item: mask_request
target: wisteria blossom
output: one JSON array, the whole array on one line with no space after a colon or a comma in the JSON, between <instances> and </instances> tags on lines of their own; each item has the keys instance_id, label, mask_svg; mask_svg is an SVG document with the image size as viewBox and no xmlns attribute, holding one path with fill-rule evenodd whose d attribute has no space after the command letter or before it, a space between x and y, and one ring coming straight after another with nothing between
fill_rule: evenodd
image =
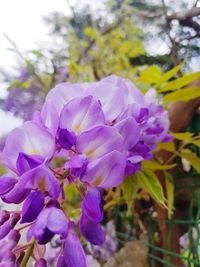
<instances>
[{"instance_id":1,"label":"wisteria blossom","mask_svg":"<svg viewBox=\"0 0 200 267\"><path fill-rule=\"evenodd\" d=\"M25 123L22 127L15 129L8 135L3 152L3 162L10 172L0 177L0 196L5 203L22 203L21 212L14 213L2 211L0 215L0 247L4 247L0 251L0 260L1 266L18 266L24 262L24 257L29 251L30 246L42 248L38 255L33 255L35 260L35 266L48 266L48 258L44 248L56 237L57 241L55 257L56 267L83 267L87 266L86 256L82 244L82 239L96 246L100 246L107 240L101 224L104 216L104 193L107 189L119 186L123 182L125 175L131 175L140 170L142 160L152 159L152 153L159 141L164 142L171 139L168 133L169 123L167 113L157 102L155 92L151 89L144 95L129 81L116 76L111 76L97 82L77 84L65 83L58 84L55 88L50 91L40 112L36 112L32 120ZM74 221L69 215L65 207L65 202L68 197L65 190L71 184L75 185L81 200L81 214L79 219ZM24 227L27 231L27 245L21 246L18 242L20 238L20 232ZM56 166L55 160L59 161L62 166ZM19 220L21 228L15 226Z\"/></svg>"}]
</instances>

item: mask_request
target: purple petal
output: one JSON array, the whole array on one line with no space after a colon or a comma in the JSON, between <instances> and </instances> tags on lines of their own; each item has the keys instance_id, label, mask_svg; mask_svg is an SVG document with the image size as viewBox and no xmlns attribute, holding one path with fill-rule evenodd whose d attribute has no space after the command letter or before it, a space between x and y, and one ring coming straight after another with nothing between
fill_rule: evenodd
<instances>
[{"instance_id":1,"label":"purple petal","mask_svg":"<svg viewBox=\"0 0 200 267\"><path fill-rule=\"evenodd\" d=\"M65 166L65 167L70 169L70 173L76 177L81 177L85 173L88 162L87 157L84 155L77 155L71 158L70 159Z\"/></svg>"},{"instance_id":2,"label":"purple petal","mask_svg":"<svg viewBox=\"0 0 200 267\"><path fill-rule=\"evenodd\" d=\"M74 145L75 145L76 141L76 136L73 132L69 131L66 129L59 129L58 134L58 142L61 147L68 150L69 149Z\"/></svg>"},{"instance_id":3,"label":"purple petal","mask_svg":"<svg viewBox=\"0 0 200 267\"><path fill-rule=\"evenodd\" d=\"M80 229L81 233L84 237L85 238L90 242L95 245L102 245L105 241L105 234L100 224L93 221L88 218L87 216L83 215L82 214L80 221Z\"/></svg>"},{"instance_id":4,"label":"purple petal","mask_svg":"<svg viewBox=\"0 0 200 267\"><path fill-rule=\"evenodd\" d=\"M52 207L47 220L47 228L52 232L56 234L58 234L63 238L65 238L68 232L68 222L66 218L66 216L63 211L54 207Z\"/></svg>"},{"instance_id":5,"label":"purple petal","mask_svg":"<svg viewBox=\"0 0 200 267\"><path fill-rule=\"evenodd\" d=\"M143 95L139 89L135 87L133 83L130 80L119 77L115 75L111 75L101 80L103 82L108 82L112 84L116 85L117 88L121 90L124 95L125 99L125 103L128 105L129 104L137 103L141 105L143 104Z\"/></svg>"},{"instance_id":6,"label":"purple petal","mask_svg":"<svg viewBox=\"0 0 200 267\"><path fill-rule=\"evenodd\" d=\"M118 133L117 129L113 128L109 126L97 126L87 131L82 133L77 139L77 145L76 145L78 152L85 154L90 160L93 159L101 157L106 154L114 150L121 151L122 151L123 147L123 140L122 136Z\"/></svg>"},{"instance_id":7,"label":"purple petal","mask_svg":"<svg viewBox=\"0 0 200 267\"><path fill-rule=\"evenodd\" d=\"M18 157L17 160L16 164L19 175L21 175L25 172L31 169L36 167L42 163L43 159L39 156L38 155L34 156L30 156L25 154L25 153L20 152Z\"/></svg>"},{"instance_id":8,"label":"purple petal","mask_svg":"<svg viewBox=\"0 0 200 267\"><path fill-rule=\"evenodd\" d=\"M26 181L20 178L20 180L15 185L12 189L12 190L7 193L6 194L2 196L2 200L7 203L13 203L18 204L20 203L26 198L30 191L30 189L25 188L25 183Z\"/></svg>"},{"instance_id":9,"label":"purple petal","mask_svg":"<svg viewBox=\"0 0 200 267\"><path fill-rule=\"evenodd\" d=\"M88 89L85 91L89 94L92 95L95 99L100 101L104 114L105 114L106 122L110 123L116 119L125 107L126 105L126 96L123 90L119 87L112 83L106 81L101 80L103 81L88 84Z\"/></svg>"},{"instance_id":10,"label":"purple petal","mask_svg":"<svg viewBox=\"0 0 200 267\"><path fill-rule=\"evenodd\" d=\"M37 191L31 193L26 200L23 205L22 212L22 218L21 223L31 222L35 220L43 208L44 206L44 196L41 192Z\"/></svg>"},{"instance_id":11,"label":"purple petal","mask_svg":"<svg viewBox=\"0 0 200 267\"><path fill-rule=\"evenodd\" d=\"M52 198L56 200L58 197L61 191L60 188L60 186L57 180L50 170L44 165L41 165L29 171L22 175L21 179L23 179L24 180L25 188L30 189L38 189L43 192L46 193L48 193Z\"/></svg>"},{"instance_id":12,"label":"purple petal","mask_svg":"<svg viewBox=\"0 0 200 267\"><path fill-rule=\"evenodd\" d=\"M81 97L73 99L68 103L65 106L61 113L60 122L60 128L67 129L70 131L72 131L78 135L89 128L99 124L104 124L105 122L103 111L102 111L100 103L98 101L94 100L92 96L88 96L84 97Z\"/></svg>"},{"instance_id":13,"label":"purple petal","mask_svg":"<svg viewBox=\"0 0 200 267\"><path fill-rule=\"evenodd\" d=\"M94 160L88 164L85 175L80 179L84 182L88 182L91 185L96 187L97 186L104 188L115 187L116 187L120 184L121 184L124 178L124 172L126 163L125 158L123 154L117 151L114 151L98 159Z\"/></svg>"},{"instance_id":14,"label":"purple petal","mask_svg":"<svg viewBox=\"0 0 200 267\"><path fill-rule=\"evenodd\" d=\"M51 90L48 94L46 98L44 106L46 105L46 102L50 101L55 108L58 113L59 116L60 114L60 113L65 104L67 103L74 98L84 95L84 89L81 84L62 83L56 85L56 87ZM49 111L48 107L47 109L47 113ZM53 113L50 110L51 114Z\"/></svg>"},{"instance_id":15,"label":"purple petal","mask_svg":"<svg viewBox=\"0 0 200 267\"><path fill-rule=\"evenodd\" d=\"M82 210L83 214L87 216L89 219L94 221L95 222L101 222L103 218L103 201L100 190L97 188L90 188L87 192L82 203Z\"/></svg>"},{"instance_id":16,"label":"purple petal","mask_svg":"<svg viewBox=\"0 0 200 267\"><path fill-rule=\"evenodd\" d=\"M59 209L54 207L50 207L43 210L42 210L36 220L35 224L30 228L28 233L27 236L28 240L33 236L38 240L40 244L45 244L50 241L54 234L58 234L63 238L65 238L68 232L68 223L65 215L63 211Z\"/></svg>"},{"instance_id":17,"label":"purple petal","mask_svg":"<svg viewBox=\"0 0 200 267\"><path fill-rule=\"evenodd\" d=\"M65 242L64 251L64 257L67 267L76 267L74 266L81 267L87 267L86 264L86 259L85 254L79 239L77 235L74 230L70 229Z\"/></svg>"},{"instance_id":18,"label":"purple petal","mask_svg":"<svg viewBox=\"0 0 200 267\"><path fill-rule=\"evenodd\" d=\"M45 259L40 259L38 260L37 260L34 266L35 267L47 267L47 263Z\"/></svg>"},{"instance_id":19,"label":"purple petal","mask_svg":"<svg viewBox=\"0 0 200 267\"><path fill-rule=\"evenodd\" d=\"M57 267L68 267L66 263L65 262L64 256L62 255L61 254L58 258L58 260L56 266Z\"/></svg>"},{"instance_id":20,"label":"purple petal","mask_svg":"<svg viewBox=\"0 0 200 267\"><path fill-rule=\"evenodd\" d=\"M41 121L45 127L46 126L49 129L53 136L55 136L58 129L59 121L59 115L54 104L54 101L50 100L48 101L46 101L42 108L41 113Z\"/></svg>"},{"instance_id":21,"label":"purple petal","mask_svg":"<svg viewBox=\"0 0 200 267\"><path fill-rule=\"evenodd\" d=\"M129 118L123 120L116 124L115 126L118 130L119 132L122 136L124 140L124 145L125 149L129 150L130 149L136 145L139 140L140 134L140 130L137 123L134 118L129 117Z\"/></svg>"},{"instance_id":22,"label":"purple petal","mask_svg":"<svg viewBox=\"0 0 200 267\"><path fill-rule=\"evenodd\" d=\"M38 155L45 159L50 159L54 153L55 145L54 139L50 133L46 129L42 128L37 124L33 122L26 122L21 128L17 128L12 131L7 137L5 146L3 152L3 159L6 166L17 173L18 171L16 165L18 157L20 152L24 153L28 155Z\"/></svg>"},{"instance_id":23,"label":"purple petal","mask_svg":"<svg viewBox=\"0 0 200 267\"><path fill-rule=\"evenodd\" d=\"M4 176L0 176L0 195L3 195L7 193L11 190L12 190L12 189L17 182L17 179L11 176L7 175L2 175Z\"/></svg>"}]
</instances>

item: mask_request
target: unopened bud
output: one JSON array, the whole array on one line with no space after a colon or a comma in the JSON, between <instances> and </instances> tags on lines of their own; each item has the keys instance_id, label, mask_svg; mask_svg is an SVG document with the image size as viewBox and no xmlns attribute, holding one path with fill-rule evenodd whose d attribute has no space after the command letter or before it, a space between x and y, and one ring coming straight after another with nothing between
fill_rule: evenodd
<instances>
[{"instance_id":1,"label":"unopened bud","mask_svg":"<svg viewBox=\"0 0 200 267\"><path fill-rule=\"evenodd\" d=\"M5 211L7 210L3 210L1 211L0 212L0 226L6 221L8 220L10 216L9 212Z\"/></svg>"},{"instance_id":2,"label":"unopened bud","mask_svg":"<svg viewBox=\"0 0 200 267\"><path fill-rule=\"evenodd\" d=\"M17 223L19 221L20 217L19 213L13 212L15 213L12 213L9 219L3 223L0 227L0 240L4 238L11 230Z\"/></svg>"}]
</instances>

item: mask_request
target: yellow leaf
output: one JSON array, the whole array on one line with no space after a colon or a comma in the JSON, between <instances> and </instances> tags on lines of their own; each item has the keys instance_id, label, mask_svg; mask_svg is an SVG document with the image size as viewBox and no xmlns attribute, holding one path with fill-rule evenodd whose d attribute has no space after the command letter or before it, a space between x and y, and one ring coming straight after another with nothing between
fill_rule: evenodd
<instances>
[{"instance_id":1,"label":"yellow leaf","mask_svg":"<svg viewBox=\"0 0 200 267\"><path fill-rule=\"evenodd\" d=\"M192 141L193 144L199 147L200 147L200 140L196 140Z\"/></svg>"},{"instance_id":2,"label":"yellow leaf","mask_svg":"<svg viewBox=\"0 0 200 267\"><path fill-rule=\"evenodd\" d=\"M172 176L167 172L164 173L165 177L166 192L167 198L168 214L168 218L172 218L171 217L173 213L174 207L174 181Z\"/></svg>"},{"instance_id":3,"label":"yellow leaf","mask_svg":"<svg viewBox=\"0 0 200 267\"><path fill-rule=\"evenodd\" d=\"M157 147L159 148L157 149L162 149L167 151L174 152L175 150L175 145L173 141L169 141L171 142L166 142L158 143Z\"/></svg>"},{"instance_id":4,"label":"yellow leaf","mask_svg":"<svg viewBox=\"0 0 200 267\"><path fill-rule=\"evenodd\" d=\"M183 149L180 154L180 156L190 162L190 163L195 170L200 173L200 158L195 154L189 150L187 149Z\"/></svg>"},{"instance_id":5,"label":"yellow leaf","mask_svg":"<svg viewBox=\"0 0 200 267\"><path fill-rule=\"evenodd\" d=\"M200 97L200 87L188 87L190 88L186 88L167 94L163 99L163 103L165 103L177 101L186 101Z\"/></svg>"},{"instance_id":6,"label":"yellow leaf","mask_svg":"<svg viewBox=\"0 0 200 267\"><path fill-rule=\"evenodd\" d=\"M146 170L141 171L143 172L139 172L134 175L137 176L138 182L141 188L145 191L159 204L165 207L166 207L165 200L166 200L164 196L163 189L157 177L154 173L153 171L144 169Z\"/></svg>"},{"instance_id":7,"label":"yellow leaf","mask_svg":"<svg viewBox=\"0 0 200 267\"><path fill-rule=\"evenodd\" d=\"M161 90L161 92L166 92L166 91L179 89L191 83L199 78L200 78L200 72L193 72L195 73L188 74L180 78L178 78L174 80L167 83Z\"/></svg>"},{"instance_id":8,"label":"yellow leaf","mask_svg":"<svg viewBox=\"0 0 200 267\"><path fill-rule=\"evenodd\" d=\"M122 188L123 196L127 204L128 210L128 214L131 214L131 210L133 201L135 198L137 194L138 188L138 184L137 177L135 176L129 176L125 177L124 181L121 187Z\"/></svg>"},{"instance_id":9,"label":"yellow leaf","mask_svg":"<svg viewBox=\"0 0 200 267\"><path fill-rule=\"evenodd\" d=\"M175 67L167 72L158 80L157 85L158 86L162 85L164 83L173 77L174 77L175 74L178 73L179 70L181 69L185 62L184 62L180 64Z\"/></svg>"},{"instance_id":10,"label":"yellow leaf","mask_svg":"<svg viewBox=\"0 0 200 267\"><path fill-rule=\"evenodd\" d=\"M160 78L161 74L161 70L156 66L151 66L149 67L148 67L142 71L140 73L140 77L134 82L139 83L144 83L151 84L156 83L159 78Z\"/></svg>"},{"instance_id":11,"label":"yellow leaf","mask_svg":"<svg viewBox=\"0 0 200 267\"><path fill-rule=\"evenodd\" d=\"M162 165L154 161L143 161L142 164L143 167L147 169L154 170L168 170L173 168L177 165L176 164L166 165Z\"/></svg>"},{"instance_id":12,"label":"yellow leaf","mask_svg":"<svg viewBox=\"0 0 200 267\"><path fill-rule=\"evenodd\" d=\"M176 139L184 141L191 141L192 137L192 133L188 132L183 132L185 133L171 133L172 136Z\"/></svg>"},{"instance_id":13,"label":"yellow leaf","mask_svg":"<svg viewBox=\"0 0 200 267\"><path fill-rule=\"evenodd\" d=\"M86 27L84 30L85 35L89 36L87 37L95 38L97 34L96 30L91 27Z\"/></svg>"}]
</instances>

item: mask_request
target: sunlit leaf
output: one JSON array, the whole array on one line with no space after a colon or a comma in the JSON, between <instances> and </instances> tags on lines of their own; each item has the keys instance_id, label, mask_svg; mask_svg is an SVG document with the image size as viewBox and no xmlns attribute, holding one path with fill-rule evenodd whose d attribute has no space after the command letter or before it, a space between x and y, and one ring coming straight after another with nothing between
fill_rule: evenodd
<instances>
[{"instance_id":1,"label":"sunlit leaf","mask_svg":"<svg viewBox=\"0 0 200 267\"><path fill-rule=\"evenodd\" d=\"M147 169L154 170L168 170L173 168L177 165L176 164L164 165L162 165L154 161L143 161L142 164L143 167Z\"/></svg>"},{"instance_id":2,"label":"sunlit leaf","mask_svg":"<svg viewBox=\"0 0 200 267\"><path fill-rule=\"evenodd\" d=\"M186 101L200 97L200 87L192 87L183 89L167 94L163 99L163 103L165 103L177 101Z\"/></svg>"},{"instance_id":3,"label":"sunlit leaf","mask_svg":"<svg viewBox=\"0 0 200 267\"><path fill-rule=\"evenodd\" d=\"M167 172L164 173L165 177L166 192L167 198L168 214L168 218L172 218L171 217L173 213L174 207L174 180L172 176L173 175L171 175Z\"/></svg>"},{"instance_id":4,"label":"sunlit leaf","mask_svg":"<svg viewBox=\"0 0 200 267\"><path fill-rule=\"evenodd\" d=\"M155 84L157 81L161 76L161 72L160 68L157 68L159 67L153 65L153 66L148 67L142 71L140 73L140 77L134 82L136 83L140 83Z\"/></svg>"},{"instance_id":5,"label":"sunlit leaf","mask_svg":"<svg viewBox=\"0 0 200 267\"><path fill-rule=\"evenodd\" d=\"M148 192L151 197L159 204L166 207L164 193L163 194L163 189L158 179L158 178L153 171L144 169L143 171L136 174L140 187L144 189L147 193Z\"/></svg>"},{"instance_id":6,"label":"sunlit leaf","mask_svg":"<svg viewBox=\"0 0 200 267\"><path fill-rule=\"evenodd\" d=\"M127 204L128 210L128 214L131 214L131 210L133 201L135 198L137 194L138 188L138 184L137 177L135 176L129 176L125 177L124 181L121 188L122 188L123 196Z\"/></svg>"},{"instance_id":7,"label":"sunlit leaf","mask_svg":"<svg viewBox=\"0 0 200 267\"><path fill-rule=\"evenodd\" d=\"M199 147L200 147L200 140L196 140L192 141L193 144Z\"/></svg>"},{"instance_id":8,"label":"sunlit leaf","mask_svg":"<svg viewBox=\"0 0 200 267\"><path fill-rule=\"evenodd\" d=\"M173 133L172 131L171 135L176 139L184 141L191 141L192 137L192 133L188 132L180 133Z\"/></svg>"},{"instance_id":9,"label":"sunlit leaf","mask_svg":"<svg viewBox=\"0 0 200 267\"><path fill-rule=\"evenodd\" d=\"M200 72L195 72L190 74L189 74L182 76L184 77L178 78L176 79L167 83L161 90L161 92L163 92L179 89L191 83L199 78L200 78Z\"/></svg>"},{"instance_id":10,"label":"sunlit leaf","mask_svg":"<svg viewBox=\"0 0 200 267\"><path fill-rule=\"evenodd\" d=\"M184 62L180 64L175 67L164 74L157 82L157 86L160 86L161 85L176 75L183 66L185 63L186 62Z\"/></svg>"},{"instance_id":11,"label":"sunlit leaf","mask_svg":"<svg viewBox=\"0 0 200 267\"><path fill-rule=\"evenodd\" d=\"M174 152L175 150L175 145L173 141L169 141L171 142L162 142L158 143L157 147L159 148L157 149L162 149L167 151Z\"/></svg>"},{"instance_id":12,"label":"sunlit leaf","mask_svg":"<svg viewBox=\"0 0 200 267\"><path fill-rule=\"evenodd\" d=\"M190 163L195 170L200 173L200 158L195 154L188 149L183 149L180 154L180 156L190 162Z\"/></svg>"}]
</instances>

